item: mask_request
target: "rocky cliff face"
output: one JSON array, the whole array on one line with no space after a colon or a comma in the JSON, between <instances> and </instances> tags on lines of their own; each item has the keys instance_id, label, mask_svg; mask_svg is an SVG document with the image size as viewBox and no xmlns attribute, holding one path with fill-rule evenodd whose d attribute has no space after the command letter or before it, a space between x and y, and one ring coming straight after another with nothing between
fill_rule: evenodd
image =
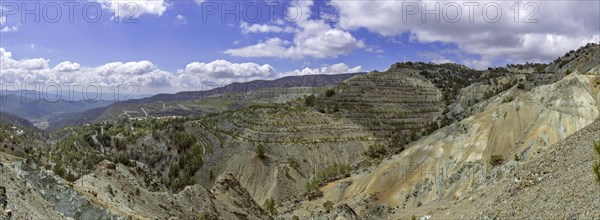
<instances>
[{"instance_id":1,"label":"rocky cliff face","mask_svg":"<svg viewBox=\"0 0 600 220\"><path fill-rule=\"evenodd\" d=\"M74 189L100 206L118 215L136 219L168 219L174 217L182 219L195 219L199 218L212 219L232 219L236 218L255 219L262 219L269 218L262 209L232 175L228 174L218 178L214 188L210 191L198 185L189 186L175 194L169 192L153 191L148 190L145 184L139 180L134 168L129 168L120 164L115 164L108 161L104 161L98 165L93 173L85 176L73 183Z\"/></svg>"},{"instance_id":2,"label":"rocky cliff face","mask_svg":"<svg viewBox=\"0 0 600 220\"><path fill-rule=\"evenodd\" d=\"M104 208L93 203L85 197L80 195L72 189L72 186L65 181L50 172L40 169L19 158L16 158L0 153L0 167L2 174L0 177L0 185L4 188L5 216L9 211L13 219L63 219L67 218L80 219L120 219L122 218L110 212Z\"/></svg>"},{"instance_id":3,"label":"rocky cliff face","mask_svg":"<svg viewBox=\"0 0 600 220\"><path fill-rule=\"evenodd\" d=\"M271 219L231 174L225 175L218 178L213 189L209 191L198 185L187 187L176 195L169 192L154 192L147 189L144 183L140 181L136 171L122 165L104 161L98 165L93 173L85 176L73 183L68 183L52 173L39 168L32 164L12 156L0 153L0 204L1 208L0 219L157 219L169 219L174 217L181 219L195 219L199 218L210 219Z\"/></svg>"}]
</instances>

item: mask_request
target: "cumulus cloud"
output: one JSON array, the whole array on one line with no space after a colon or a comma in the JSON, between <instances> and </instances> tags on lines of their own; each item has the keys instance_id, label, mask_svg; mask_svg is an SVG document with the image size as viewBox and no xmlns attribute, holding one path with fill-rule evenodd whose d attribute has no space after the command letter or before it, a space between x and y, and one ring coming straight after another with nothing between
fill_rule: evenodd
<instances>
[{"instance_id":1,"label":"cumulus cloud","mask_svg":"<svg viewBox=\"0 0 600 220\"><path fill-rule=\"evenodd\" d=\"M246 25L242 24L242 32L284 32L293 30L294 34L293 41L291 42L275 37L246 47L226 50L225 53L230 55L244 57L275 57L297 59L302 59L307 57L320 58L331 58L352 53L355 49L364 47L364 42L355 38L351 33L338 28L333 27L323 20L310 20L312 12L313 1L307 1L299 0L294 2L294 6L288 9L288 14L298 15L294 24L297 27L290 27L282 28L278 26L268 25Z\"/></svg>"},{"instance_id":2,"label":"cumulus cloud","mask_svg":"<svg viewBox=\"0 0 600 220\"><path fill-rule=\"evenodd\" d=\"M133 18L137 18L145 14L160 16L166 11L169 5L165 0L147 0L139 1L117 0L94 0L101 4L105 8L109 10L114 13L116 17L122 18L126 18L130 17Z\"/></svg>"},{"instance_id":3,"label":"cumulus cloud","mask_svg":"<svg viewBox=\"0 0 600 220\"><path fill-rule=\"evenodd\" d=\"M72 72L80 70L81 68L80 64L76 63L73 63L68 61L64 61L56 65L53 69L54 71L61 72Z\"/></svg>"},{"instance_id":4,"label":"cumulus cloud","mask_svg":"<svg viewBox=\"0 0 600 220\"><path fill-rule=\"evenodd\" d=\"M240 28L242 29L242 33L246 34L251 33L291 33L295 32L295 29L289 26L282 26L263 24L249 24L246 22L241 22Z\"/></svg>"},{"instance_id":5,"label":"cumulus cloud","mask_svg":"<svg viewBox=\"0 0 600 220\"><path fill-rule=\"evenodd\" d=\"M7 52L4 48L0 48L0 58L2 70L8 69L12 69L35 70L40 70L48 68L48 60L40 58L33 59L19 60L19 61L12 59L12 53L8 51Z\"/></svg>"},{"instance_id":6,"label":"cumulus cloud","mask_svg":"<svg viewBox=\"0 0 600 220\"><path fill-rule=\"evenodd\" d=\"M338 6L339 14L339 22L337 26L344 30L357 30L363 28L378 34L391 37L409 33L411 40L423 43L441 42L456 44L461 51L483 57L478 63L485 64L498 59L520 62L535 60L549 61L563 54L567 50L578 47L593 41L598 42L600 30L598 9L600 2L596 1L538 1L532 2L518 1L518 15L510 7L515 5L515 1L506 2L473 1L465 2L459 1L450 2L436 1L432 2L391 0L387 1L354 1L332 0ZM423 13L425 7L439 13L437 22L435 15ZM498 5L502 14L495 22L496 14L495 9ZM469 3L473 5L472 11L468 8ZM488 12L484 14L486 7Z\"/></svg>"},{"instance_id":7,"label":"cumulus cloud","mask_svg":"<svg viewBox=\"0 0 600 220\"><path fill-rule=\"evenodd\" d=\"M360 72L362 68L361 66L357 66L350 68L347 64L341 63L337 63L339 64L335 64L318 68L309 68L307 67L303 69L299 70L295 70L286 72L281 75L285 76L289 76L310 75L321 75L332 74L349 73L353 73Z\"/></svg>"},{"instance_id":8,"label":"cumulus cloud","mask_svg":"<svg viewBox=\"0 0 600 220\"><path fill-rule=\"evenodd\" d=\"M187 23L186 19L182 14L181 16L180 14L176 16L175 19L175 24L180 25L186 24Z\"/></svg>"},{"instance_id":9,"label":"cumulus cloud","mask_svg":"<svg viewBox=\"0 0 600 220\"><path fill-rule=\"evenodd\" d=\"M141 86L171 86L171 80L173 77L171 73L158 69L155 65L148 61L130 62L125 63L119 62L108 63L97 67L84 67L79 64L68 61L62 62L51 68L47 59L40 58L16 60L12 58L12 53L0 47L0 58L2 75L0 76L3 82L25 83L45 82L68 83L78 83L83 84L92 83L104 86L110 86L115 84L136 83Z\"/></svg>"},{"instance_id":10,"label":"cumulus cloud","mask_svg":"<svg viewBox=\"0 0 600 220\"><path fill-rule=\"evenodd\" d=\"M1 29L0 30L1 33L15 32L19 30L19 25L15 25L11 26L6 26Z\"/></svg>"},{"instance_id":11,"label":"cumulus cloud","mask_svg":"<svg viewBox=\"0 0 600 220\"><path fill-rule=\"evenodd\" d=\"M0 79L3 82L23 83L27 84L40 82L90 84L104 86L123 85L129 83L134 83L140 86L154 88L183 88L191 90L199 90L207 83L227 84L235 82L244 82L261 79L266 80L295 75L334 74L338 73L357 72L361 70L361 66L350 67L344 63L340 63L316 68L307 68L284 72L279 72L272 66L268 64L246 63L234 63L224 60L217 60L210 62L194 62L189 64L184 68L175 73L162 70L150 61L124 62L113 62L94 67L87 67L75 62L65 61L59 63L52 68L49 64L49 60L41 58L16 60L11 53L0 47L0 68L2 72Z\"/></svg>"},{"instance_id":12,"label":"cumulus cloud","mask_svg":"<svg viewBox=\"0 0 600 220\"><path fill-rule=\"evenodd\" d=\"M224 60L218 60L208 63L195 62L188 64L184 70L179 70L180 74L175 82L180 86L187 87L195 87L200 86L204 83L209 82L213 82L221 84L225 84L235 82L241 82L259 79L266 79L274 77L276 73L275 69L270 65L267 64L261 65L254 63L234 63Z\"/></svg>"}]
</instances>

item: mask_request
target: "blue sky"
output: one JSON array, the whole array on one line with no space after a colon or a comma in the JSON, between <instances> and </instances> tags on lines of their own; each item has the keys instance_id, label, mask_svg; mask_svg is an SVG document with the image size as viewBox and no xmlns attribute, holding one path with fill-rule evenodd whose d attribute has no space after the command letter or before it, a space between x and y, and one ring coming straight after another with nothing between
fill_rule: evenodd
<instances>
[{"instance_id":1,"label":"blue sky","mask_svg":"<svg viewBox=\"0 0 600 220\"><path fill-rule=\"evenodd\" d=\"M512 2L499 2L488 7L489 1L474 6L472 23L467 16L470 8L462 2L428 2L426 6L420 1L224 1L200 1L145 0L139 1L96 0L92 1L74 1L73 22L69 20L69 9L63 1L27 1L2 1L0 27L0 42L2 50L2 78L3 82L56 81L98 82L102 84L134 82L142 85L148 92L194 90L204 81L228 82L278 78L282 76L308 74L332 74L353 71L383 70L398 61L455 62L479 69L517 62L547 62L588 42L598 42L600 29L600 4L596 1L572 2L567 1L533 2L518 1L518 17ZM100 8L101 15L96 23L87 21L96 13L95 8ZM439 14L439 22L433 14L421 14L427 8ZM55 10L63 15L55 23L46 21L56 16ZM232 14L222 15L226 8L234 10L239 21ZM39 10L24 15L25 8L34 9L37 2ZM257 15L255 6L260 6L260 19L251 19ZM128 24L123 21L126 15L133 15ZM87 16L82 16L84 6L88 6ZM460 11L461 19L453 20ZM503 15L496 20L498 10ZM35 16L40 17L40 22L35 22ZM482 8L489 10L484 16ZM269 16L272 8L274 17Z\"/></svg>"}]
</instances>

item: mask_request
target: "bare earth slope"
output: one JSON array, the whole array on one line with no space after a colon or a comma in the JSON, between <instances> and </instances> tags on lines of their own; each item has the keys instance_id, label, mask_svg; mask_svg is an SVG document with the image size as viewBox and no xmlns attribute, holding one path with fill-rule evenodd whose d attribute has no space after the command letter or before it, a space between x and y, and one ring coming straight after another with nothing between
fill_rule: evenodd
<instances>
[{"instance_id":1,"label":"bare earth slope","mask_svg":"<svg viewBox=\"0 0 600 220\"><path fill-rule=\"evenodd\" d=\"M446 208L438 207L432 210L418 209L413 212L416 216L430 215L434 219L453 219L457 218L476 219L494 218L507 219L600 219L600 184L596 181L591 168L595 158L595 153L592 147L595 141L600 140L600 119L592 124L570 136L566 139L551 146L549 150L540 157L519 165L514 175L508 176L487 189L477 191L467 198L461 200ZM412 214L408 212L394 216L394 218L407 218Z\"/></svg>"},{"instance_id":2,"label":"bare earth slope","mask_svg":"<svg viewBox=\"0 0 600 220\"><path fill-rule=\"evenodd\" d=\"M218 178L211 192L198 185L189 186L175 194L168 192L155 192L148 190L144 183L138 180L135 168L129 168L121 164L115 164L108 161L102 161L92 174L84 176L73 184L74 189L97 204L121 216L136 219L168 219L172 217L177 217L183 219L196 219L202 216L206 219L266 219L270 218L250 196L248 192L240 186L239 182L230 174L224 174Z\"/></svg>"}]
</instances>

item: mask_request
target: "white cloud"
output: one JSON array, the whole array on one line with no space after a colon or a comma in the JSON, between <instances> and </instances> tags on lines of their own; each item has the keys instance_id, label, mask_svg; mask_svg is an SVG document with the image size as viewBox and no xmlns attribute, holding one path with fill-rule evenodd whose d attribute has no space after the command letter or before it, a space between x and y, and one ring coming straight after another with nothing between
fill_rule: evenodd
<instances>
[{"instance_id":1,"label":"white cloud","mask_svg":"<svg viewBox=\"0 0 600 220\"><path fill-rule=\"evenodd\" d=\"M207 0L193 0L199 5L200 5Z\"/></svg>"},{"instance_id":2,"label":"white cloud","mask_svg":"<svg viewBox=\"0 0 600 220\"><path fill-rule=\"evenodd\" d=\"M482 58L484 59L465 59L461 60L461 63L474 69L481 70L487 69L487 68L492 66L492 61L486 58Z\"/></svg>"},{"instance_id":3,"label":"white cloud","mask_svg":"<svg viewBox=\"0 0 600 220\"><path fill-rule=\"evenodd\" d=\"M60 83L96 83L102 86L109 86L115 84L136 83L141 86L171 86L170 82L173 77L171 73L158 69L155 65L148 61L130 62L125 63L119 62L110 63L95 67L83 67L79 64L68 61L61 62L52 68L50 68L48 59L39 58L31 59L16 60L12 58L12 53L8 52L4 48L0 48L0 58L2 75L0 76L3 82L27 83L42 82L48 81Z\"/></svg>"},{"instance_id":4,"label":"white cloud","mask_svg":"<svg viewBox=\"0 0 600 220\"><path fill-rule=\"evenodd\" d=\"M435 3L440 4L437 11L441 12L440 22L435 22L434 15L426 15L426 21L422 22L423 2L414 0L408 1L395 0L374 2L370 1L354 1L335 0L331 2L338 6L339 12L339 22L336 26L347 31L363 28L383 36L395 37L409 32L411 40L423 43L442 42L456 44L462 52L487 57L488 61L499 59L507 59L522 62L535 59L547 62L561 55L566 51L593 41L598 42L600 30L598 9L600 2L596 1L541 1L529 2L530 6L526 6L527 1L518 1L520 10L518 18L519 22L515 22L515 11L510 9L516 2L505 2L471 1L480 5L474 7L473 22L469 22L469 9L464 2L445 2L441 1L427 2L427 9L435 9ZM483 12L485 4L499 4L503 16L495 23L486 22ZM459 21L454 23L450 22L456 13L451 7L444 13L444 7L456 3L461 9L462 15ZM534 8L538 10L533 18L539 21L536 23L524 23L525 18L532 13ZM409 6L416 4L417 10L415 15L406 12ZM492 19L495 15L492 7L487 17Z\"/></svg>"},{"instance_id":5,"label":"white cloud","mask_svg":"<svg viewBox=\"0 0 600 220\"><path fill-rule=\"evenodd\" d=\"M264 42L259 42L258 44L238 49L232 49L225 51L225 53L236 56L247 57L275 57L279 56L284 57L292 57L296 55L293 50L286 49L287 45L292 44L288 41L286 41L276 37L275 38L271 38Z\"/></svg>"},{"instance_id":6,"label":"white cloud","mask_svg":"<svg viewBox=\"0 0 600 220\"><path fill-rule=\"evenodd\" d=\"M19 25L15 25L13 26L5 26L4 28L0 29L1 34L2 33L15 32L19 30Z\"/></svg>"},{"instance_id":7,"label":"white cloud","mask_svg":"<svg viewBox=\"0 0 600 220\"><path fill-rule=\"evenodd\" d=\"M295 28L291 27L282 28L278 26L268 25L246 25L242 24L242 32L261 32L265 33L270 32L285 32L294 30L293 42L286 41L277 37L268 39L253 45L241 48L225 50L225 53L230 55L244 57L275 57L297 59L302 59L307 57L322 58L331 58L352 53L355 49L364 47L363 41L357 39L350 33L341 29L333 27L322 20L310 20L312 12L313 1L298 0L294 2L294 6L289 8L288 14L299 15L291 20L296 20ZM298 14L299 10L302 14Z\"/></svg>"},{"instance_id":8,"label":"white cloud","mask_svg":"<svg viewBox=\"0 0 600 220\"><path fill-rule=\"evenodd\" d=\"M101 4L104 8L109 10L115 14L118 17L122 19L131 17L132 18L137 18L145 14L160 16L166 11L169 5L165 0L146 0L140 1L118 0L94 0Z\"/></svg>"},{"instance_id":9,"label":"white cloud","mask_svg":"<svg viewBox=\"0 0 600 220\"><path fill-rule=\"evenodd\" d=\"M0 61L2 70L11 69L33 70L37 70L46 69L48 66L48 60L40 58L33 59L19 60L19 61L12 59L12 53L8 51L7 52L4 48L0 48Z\"/></svg>"},{"instance_id":10,"label":"white cloud","mask_svg":"<svg viewBox=\"0 0 600 220\"><path fill-rule=\"evenodd\" d=\"M175 19L175 24L179 25L186 24L186 19L182 14L181 16L180 14L176 16Z\"/></svg>"},{"instance_id":11,"label":"white cloud","mask_svg":"<svg viewBox=\"0 0 600 220\"><path fill-rule=\"evenodd\" d=\"M308 75L317 75L332 74L349 73L353 73L360 72L362 68L361 66L358 66L350 68L347 64L341 63L337 63L339 64L334 64L329 66L325 66L318 68L309 68L307 67L301 70L295 70L286 72L281 75L285 76L289 76Z\"/></svg>"},{"instance_id":12,"label":"white cloud","mask_svg":"<svg viewBox=\"0 0 600 220\"><path fill-rule=\"evenodd\" d=\"M0 59L6 58L7 59L12 58L12 53L8 51L7 52L4 48L0 48Z\"/></svg>"},{"instance_id":13,"label":"white cloud","mask_svg":"<svg viewBox=\"0 0 600 220\"><path fill-rule=\"evenodd\" d=\"M438 64L451 63L455 63L451 60L447 59L433 59L431 62Z\"/></svg>"},{"instance_id":14,"label":"white cloud","mask_svg":"<svg viewBox=\"0 0 600 220\"><path fill-rule=\"evenodd\" d=\"M123 85L127 83L134 83L141 87L152 88L169 88L179 90L183 88L187 90L199 90L207 83L227 84L235 82L244 82L261 79L265 80L274 79L287 76L302 75L329 74L356 72L361 71L361 66L351 67L343 63L327 65L317 68L307 68L283 72L279 72L272 66L268 64L246 63L234 63L224 60L216 60L208 63L200 62L194 62L189 64L184 68L175 73L168 72L160 69L150 61L124 62L114 62L94 67L87 67L75 62L65 61L59 63L53 67L48 66L49 60L41 58L16 60L12 57L12 53L0 47L0 68L2 72L0 79L3 82L25 83L26 84L39 82L68 83L76 83L82 85L91 83L102 86L111 86L117 84Z\"/></svg>"},{"instance_id":15,"label":"white cloud","mask_svg":"<svg viewBox=\"0 0 600 220\"><path fill-rule=\"evenodd\" d=\"M241 22L240 28L242 29L242 33L246 34L251 33L292 33L296 31L295 29L289 26L282 27L280 26L264 24L249 24L246 22Z\"/></svg>"},{"instance_id":16,"label":"white cloud","mask_svg":"<svg viewBox=\"0 0 600 220\"><path fill-rule=\"evenodd\" d=\"M365 51L372 53L384 53L384 50L382 49L378 46L369 46L365 48Z\"/></svg>"},{"instance_id":17,"label":"white cloud","mask_svg":"<svg viewBox=\"0 0 600 220\"><path fill-rule=\"evenodd\" d=\"M56 65L53 69L54 71L61 72L72 72L80 70L81 68L80 64L76 63L73 63L68 61L64 61Z\"/></svg>"},{"instance_id":18,"label":"white cloud","mask_svg":"<svg viewBox=\"0 0 600 220\"><path fill-rule=\"evenodd\" d=\"M0 16L0 25L1 25L7 22L7 18L4 16Z\"/></svg>"},{"instance_id":19,"label":"white cloud","mask_svg":"<svg viewBox=\"0 0 600 220\"><path fill-rule=\"evenodd\" d=\"M221 84L225 84L235 82L241 82L259 79L268 79L274 77L276 73L275 69L270 65L267 64L261 65L254 63L234 63L224 60L215 60L215 61L208 63L195 62L188 64L184 70L180 70L180 74L176 82L179 86L190 87L196 87L201 85L206 82L215 82Z\"/></svg>"}]
</instances>

